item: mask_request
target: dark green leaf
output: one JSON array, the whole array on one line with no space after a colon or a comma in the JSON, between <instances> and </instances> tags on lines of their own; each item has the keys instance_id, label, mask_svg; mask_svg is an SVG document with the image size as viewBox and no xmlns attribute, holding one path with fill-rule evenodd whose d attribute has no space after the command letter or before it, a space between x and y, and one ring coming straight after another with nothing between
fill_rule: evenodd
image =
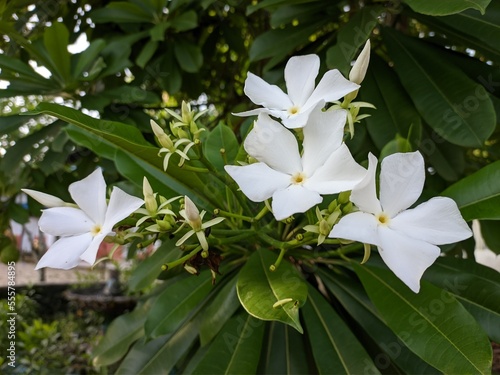
<instances>
[{"instance_id":1,"label":"dark green leaf","mask_svg":"<svg viewBox=\"0 0 500 375\"><path fill-rule=\"evenodd\" d=\"M148 303L139 306L133 311L120 316L113 320L107 329L105 335L94 349L92 353L94 366L106 366L116 362L126 354L131 344L144 335L144 324L146 317L146 313L149 307Z\"/></svg>"},{"instance_id":2,"label":"dark green leaf","mask_svg":"<svg viewBox=\"0 0 500 375\"><path fill-rule=\"evenodd\" d=\"M21 116L17 114L15 115L5 116L1 116L0 119L0 130L2 134L7 134L16 130L22 125L26 124L33 117L27 116Z\"/></svg>"},{"instance_id":3,"label":"dark green leaf","mask_svg":"<svg viewBox=\"0 0 500 375\"><path fill-rule=\"evenodd\" d=\"M459 13L467 9L475 9L484 14L486 8L491 0L463 0L445 1L423 0L404 0L414 11L425 14L436 16L441 16Z\"/></svg>"},{"instance_id":4,"label":"dark green leaf","mask_svg":"<svg viewBox=\"0 0 500 375\"><path fill-rule=\"evenodd\" d=\"M264 330L264 322L254 318L243 311L229 320L209 348L204 356L193 371L192 374L255 374L261 353L261 349Z\"/></svg>"},{"instance_id":5,"label":"dark green leaf","mask_svg":"<svg viewBox=\"0 0 500 375\"><path fill-rule=\"evenodd\" d=\"M366 348L370 348L369 342L373 340L377 347L370 349L370 354L379 370L383 371L383 373L399 373L399 368L407 373L424 374L441 374L438 371L422 360L411 351L408 348L387 326L376 310L360 283L356 279L336 274L326 271L321 271L320 275L326 286L333 294L351 316L363 329L366 333L364 336L358 333L358 338L364 342Z\"/></svg>"},{"instance_id":6,"label":"dark green leaf","mask_svg":"<svg viewBox=\"0 0 500 375\"><path fill-rule=\"evenodd\" d=\"M69 33L66 27L63 23L56 22L46 29L44 35L44 43L51 60L55 69L51 74L60 75L65 83L70 82L71 72L71 62L70 64L71 56L67 49L69 42Z\"/></svg>"},{"instance_id":7,"label":"dark green leaf","mask_svg":"<svg viewBox=\"0 0 500 375\"><path fill-rule=\"evenodd\" d=\"M447 196L455 200L465 220L469 221L473 219L485 219L496 220L500 219L500 186L497 181L500 181L500 161L497 161L484 167L480 170L468 176L454 184L441 193L441 195Z\"/></svg>"},{"instance_id":8,"label":"dark green leaf","mask_svg":"<svg viewBox=\"0 0 500 375\"><path fill-rule=\"evenodd\" d=\"M210 132L204 144L204 152L206 157L218 170L222 171L225 165L232 164L238 152L239 144L233 131L228 126L221 122L212 130ZM224 150L224 155L220 152Z\"/></svg>"},{"instance_id":9,"label":"dark green leaf","mask_svg":"<svg viewBox=\"0 0 500 375\"><path fill-rule=\"evenodd\" d=\"M95 63L100 53L106 46L106 42L102 39L96 39L91 41L89 45L86 50L77 55L78 57L77 63L74 69L73 74L73 78L82 78L83 73L86 72L91 73L92 67Z\"/></svg>"},{"instance_id":10,"label":"dark green leaf","mask_svg":"<svg viewBox=\"0 0 500 375\"><path fill-rule=\"evenodd\" d=\"M183 255L179 248L175 246L175 241L168 239L163 241L162 245L151 255L141 261L133 271L128 282L128 286L132 292L138 291L151 285L155 279L159 276L162 271L161 266L166 263L173 261Z\"/></svg>"},{"instance_id":11,"label":"dark green leaf","mask_svg":"<svg viewBox=\"0 0 500 375\"><path fill-rule=\"evenodd\" d=\"M420 293L415 294L389 271L363 265L352 264L370 298L386 323L410 349L431 365L444 373L463 374L476 373L487 374L491 372L492 351L490 343L485 333L470 314L465 309L451 294L428 283L422 281Z\"/></svg>"},{"instance_id":12,"label":"dark green leaf","mask_svg":"<svg viewBox=\"0 0 500 375\"><path fill-rule=\"evenodd\" d=\"M355 58L358 51L369 38L373 30L378 24L377 19L384 10L382 6L368 6L362 8L359 12L355 13L353 17L338 31L336 44L328 49L326 55L326 63L329 68L334 69L338 69L347 77L351 67L351 63Z\"/></svg>"},{"instance_id":13,"label":"dark green leaf","mask_svg":"<svg viewBox=\"0 0 500 375\"><path fill-rule=\"evenodd\" d=\"M171 25L177 32L181 32L193 29L198 26L198 18L196 13L193 9L186 12L176 16L176 17L171 19Z\"/></svg>"},{"instance_id":14,"label":"dark green leaf","mask_svg":"<svg viewBox=\"0 0 500 375\"><path fill-rule=\"evenodd\" d=\"M315 361L320 374L359 374L368 372L371 374L379 374L379 372L362 346L358 341L353 333L322 295L311 286L309 286L309 291L308 300L303 309L303 313L308 335L310 340Z\"/></svg>"},{"instance_id":15,"label":"dark green leaf","mask_svg":"<svg viewBox=\"0 0 500 375\"><path fill-rule=\"evenodd\" d=\"M124 1L120 2L112 2L108 4L106 8L95 9L90 15L93 22L98 23L105 23L109 22L116 23L142 23L153 22L153 14L146 12L141 6Z\"/></svg>"},{"instance_id":16,"label":"dark green leaf","mask_svg":"<svg viewBox=\"0 0 500 375\"><path fill-rule=\"evenodd\" d=\"M486 247L491 250L496 254L500 254L500 231L497 229L500 228L500 221L494 220L485 220L480 222L481 234L484 240Z\"/></svg>"},{"instance_id":17,"label":"dark green leaf","mask_svg":"<svg viewBox=\"0 0 500 375\"><path fill-rule=\"evenodd\" d=\"M190 315L194 309L209 293L212 287L212 279L210 271L205 271L197 276L191 275L169 286L159 295L149 313L145 325L146 336L154 338L175 332L178 328Z\"/></svg>"},{"instance_id":18,"label":"dark green leaf","mask_svg":"<svg viewBox=\"0 0 500 375\"><path fill-rule=\"evenodd\" d=\"M238 275L237 290L240 301L249 314L263 320L279 321L290 325L302 333L302 328L299 319L299 307L305 303L307 296L307 286L302 277L293 265L286 261L282 261L279 267L273 272L268 268L276 262L277 255L268 250L260 249L254 252ZM289 301L281 305L273 307L277 302L286 300L289 299Z\"/></svg>"},{"instance_id":19,"label":"dark green leaf","mask_svg":"<svg viewBox=\"0 0 500 375\"><path fill-rule=\"evenodd\" d=\"M182 70L191 73L196 73L201 67L203 63L203 55L199 46L190 42L182 40L180 40L175 43L174 48L174 52L178 63Z\"/></svg>"},{"instance_id":20,"label":"dark green leaf","mask_svg":"<svg viewBox=\"0 0 500 375\"><path fill-rule=\"evenodd\" d=\"M136 60L136 64L140 67L144 69L144 68L156 51L158 47L158 42L151 40L149 42L145 44L139 55Z\"/></svg>"},{"instance_id":21,"label":"dark green leaf","mask_svg":"<svg viewBox=\"0 0 500 375\"><path fill-rule=\"evenodd\" d=\"M408 37L387 28L383 30L384 38L395 64L395 69L399 76L403 85L408 92L420 114L431 127L442 137L452 143L467 147L481 147L496 127L496 116L491 100L483 87L473 82L459 69L443 62L439 54L432 46L413 38Z\"/></svg>"},{"instance_id":22,"label":"dark green leaf","mask_svg":"<svg viewBox=\"0 0 500 375\"><path fill-rule=\"evenodd\" d=\"M205 309L201 318L201 322L199 332L201 345L203 346L210 342L219 332L221 328L225 325L227 321L236 311L240 305L240 303L236 291L236 285L237 277L233 277L219 290L211 302L209 306Z\"/></svg>"}]
</instances>

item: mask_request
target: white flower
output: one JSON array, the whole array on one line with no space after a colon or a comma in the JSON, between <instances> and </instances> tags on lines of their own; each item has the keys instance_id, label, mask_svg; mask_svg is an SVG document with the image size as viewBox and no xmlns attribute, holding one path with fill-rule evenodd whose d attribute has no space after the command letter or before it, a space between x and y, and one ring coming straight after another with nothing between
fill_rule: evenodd
<instances>
[{"instance_id":1,"label":"white flower","mask_svg":"<svg viewBox=\"0 0 500 375\"><path fill-rule=\"evenodd\" d=\"M260 162L244 166L225 166L225 170L237 183L244 194L253 202L261 202L272 197L272 209L277 220L282 220L295 213L304 212L322 201L321 194L332 194L350 190L365 176L366 170L355 162L347 147L342 141L346 115L345 111L322 111L318 109L311 114L307 125L303 129L303 155L299 154L299 146L293 133L285 128L265 114L260 114L252 130L248 135L244 143L245 151Z\"/></svg>"},{"instance_id":2,"label":"white flower","mask_svg":"<svg viewBox=\"0 0 500 375\"><path fill-rule=\"evenodd\" d=\"M185 196L184 201L185 205L185 209L180 211L180 215L184 218L184 222L188 224L192 229L190 230L182 237L176 242L176 246L180 246L189 238L195 233L198 239L204 251L208 251L209 247L205 234L205 229L215 225L225 220L225 218L220 217L212 219L204 223L202 221L203 217L206 212L204 211L200 214L199 210L189 197Z\"/></svg>"},{"instance_id":3,"label":"white flower","mask_svg":"<svg viewBox=\"0 0 500 375\"><path fill-rule=\"evenodd\" d=\"M416 202L422 191L425 178L425 173L423 157L418 151L411 153L399 153L388 156L382 161L380 177L380 201L376 196L375 174L377 166L377 158L369 154L369 170L362 182L352 190L350 200L361 210L344 216L330 233L330 237L341 238L376 245L384 262L410 289L417 293L420 288L420 280L424 272L436 259L440 254L439 245L457 242L470 237L472 233L460 213L456 204L452 199L444 197L436 197L412 209L408 208Z\"/></svg>"},{"instance_id":4,"label":"white flower","mask_svg":"<svg viewBox=\"0 0 500 375\"><path fill-rule=\"evenodd\" d=\"M245 84L244 91L251 101L265 107L234 114L240 116L247 116L254 115L264 112L281 119L287 128L299 128L305 126L309 116L319 102L333 102L358 89L358 85L344 78L340 72L336 69L326 72L315 88L315 79L319 72L320 62L318 55L304 55L290 58L286 65L284 75L288 94L284 93L278 86L269 84L259 77L249 72Z\"/></svg>"},{"instance_id":5,"label":"white flower","mask_svg":"<svg viewBox=\"0 0 500 375\"><path fill-rule=\"evenodd\" d=\"M95 261L99 246L106 236L113 234L112 230L114 225L125 218L141 206L145 201L127 194L118 188L114 187L108 205L106 201L106 186L101 169L97 169L87 177L70 185L69 190L71 196L79 208L63 206L50 208L43 211L39 224L41 231L56 236L61 237L48 250L40 260L35 269L46 267L69 269L79 265L80 259L92 265ZM37 195L29 194L37 200Z\"/></svg>"}]
</instances>

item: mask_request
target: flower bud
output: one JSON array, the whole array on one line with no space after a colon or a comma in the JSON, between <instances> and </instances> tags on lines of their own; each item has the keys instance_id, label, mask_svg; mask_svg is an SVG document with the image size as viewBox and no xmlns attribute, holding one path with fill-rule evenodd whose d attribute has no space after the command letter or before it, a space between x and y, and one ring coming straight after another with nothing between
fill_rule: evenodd
<instances>
[{"instance_id":1,"label":"flower bud","mask_svg":"<svg viewBox=\"0 0 500 375\"><path fill-rule=\"evenodd\" d=\"M196 231L201 230L202 222L198 208L196 206L188 196L185 196L184 203L185 201L185 210L186 218L188 221L191 227Z\"/></svg>"},{"instance_id":2,"label":"flower bud","mask_svg":"<svg viewBox=\"0 0 500 375\"><path fill-rule=\"evenodd\" d=\"M368 39L363 49L354 64L349 74L349 80L359 85L363 80L366 74L367 69L369 64L370 54L370 40Z\"/></svg>"},{"instance_id":3,"label":"flower bud","mask_svg":"<svg viewBox=\"0 0 500 375\"><path fill-rule=\"evenodd\" d=\"M151 216L155 215L157 211L158 207L154 193L150 184L146 177L144 177L143 180L143 192L145 203L146 210L148 211Z\"/></svg>"},{"instance_id":4,"label":"flower bud","mask_svg":"<svg viewBox=\"0 0 500 375\"><path fill-rule=\"evenodd\" d=\"M29 189L21 189L22 191L46 207L50 208L57 207L62 207L66 205L68 205L64 201L57 197L41 192Z\"/></svg>"},{"instance_id":5,"label":"flower bud","mask_svg":"<svg viewBox=\"0 0 500 375\"><path fill-rule=\"evenodd\" d=\"M150 122L152 129L158 140L161 146L170 150L174 149L174 144L170 138L158 124L152 120Z\"/></svg>"}]
</instances>

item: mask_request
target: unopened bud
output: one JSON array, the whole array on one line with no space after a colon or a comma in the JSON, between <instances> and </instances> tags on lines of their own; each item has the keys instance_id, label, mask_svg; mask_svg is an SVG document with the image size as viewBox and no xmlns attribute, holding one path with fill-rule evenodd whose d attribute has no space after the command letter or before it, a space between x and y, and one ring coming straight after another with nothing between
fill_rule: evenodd
<instances>
[{"instance_id":1,"label":"unopened bud","mask_svg":"<svg viewBox=\"0 0 500 375\"><path fill-rule=\"evenodd\" d=\"M158 210L158 205L151 186L147 178L145 176L143 179L143 191L145 203L146 210L152 215L156 214L157 208Z\"/></svg>"},{"instance_id":2,"label":"unopened bud","mask_svg":"<svg viewBox=\"0 0 500 375\"><path fill-rule=\"evenodd\" d=\"M198 208L196 206L188 196L185 196L184 202L185 206L185 211L186 217L189 222L190 226L196 231L201 229L202 223L202 222Z\"/></svg>"},{"instance_id":3,"label":"unopened bud","mask_svg":"<svg viewBox=\"0 0 500 375\"><path fill-rule=\"evenodd\" d=\"M170 138L158 124L152 120L150 122L153 131L159 142L161 146L170 150L174 149L174 144Z\"/></svg>"},{"instance_id":4,"label":"unopened bud","mask_svg":"<svg viewBox=\"0 0 500 375\"><path fill-rule=\"evenodd\" d=\"M369 63L370 57L370 40L368 39L365 45L357 59L354 64L349 74L349 80L354 83L359 84L364 80Z\"/></svg>"},{"instance_id":5,"label":"unopened bud","mask_svg":"<svg viewBox=\"0 0 500 375\"><path fill-rule=\"evenodd\" d=\"M351 193L351 191L347 191L339 193L338 198L338 202L341 204L347 204L349 201Z\"/></svg>"}]
</instances>

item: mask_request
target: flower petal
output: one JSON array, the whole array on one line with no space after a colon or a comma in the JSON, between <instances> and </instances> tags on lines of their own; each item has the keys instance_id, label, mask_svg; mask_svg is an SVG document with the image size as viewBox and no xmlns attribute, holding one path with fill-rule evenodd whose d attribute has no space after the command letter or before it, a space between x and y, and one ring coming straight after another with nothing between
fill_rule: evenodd
<instances>
[{"instance_id":1,"label":"flower petal","mask_svg":"<svg viewBox=\"0 0 500 375\"><path fill-rule=\"evenodd\" d=\"M55 207L44 210L39 221L39 226L41 231L55 236L72 236L90 232L95 223L80 209L71 207Z\"/></svg>"},{"instance_id":2,"label":"flower petal","mask_svg":"<svg viewBox=\"0 0 500 375\"><path fill-rule=\"evenodd\" d=\"M436 246L431 244L414 238L408 237L404 234L386 227L379 226L379 236L380 240L379 253L386 264L394 273L400 279L414 292L418 294L420 287L420 279L427 268L432 265L440 254L440 249Z\"/></svg>"},{"instance_id":3,"label":"flower petal","mask_svg":"<svg viewBox=\"0 0 500 375\"><path fill-rule=\"evenodd\" d=\"M101 169L99 168L85 178L79 181L72 183L69 187L69 191L71 196L77 205L96 223L102 224L105 217L107 207L106 200L106 184Z\"/></svg>"},{"instance_id":4,"label":"flower petal","mask_svg":"<svg viewBox=\"0 0 500 375\"><path fill-rule=\"evenodd\" d=\"M417 151L412 153L398 153L390 155L383 159L381 164L380 183L380 202L383 209L390 217L393 217L416 202L422 191L425 179L424 161L421 153Z\"/></svg>"},{"instance_id":5,"label":"flower petal","mask_svg":"<svg viewBox=\"0 0 500 375\"><path fill-rule=\"evenodd\" d=\"M90 233L86 233L80 235L61 238L54 243L50 247L37 264L35 270L36 270L46 267L61 269L68 269L76 267L80 261L80 256L87 248L92 241L92 237Z\"/></svg>"},{"instance_id":6,"label":"flower petal","mask_svg":"<svg viewBox=\"0 0 500 375\"><path fill-rule=\"evenodd\" d=\"M317 55L309 54L311 55L297 56L290 58L286 65L284 73L288 95L293 104L300 107L305 103L313 91L315 86L315 80L319 70L320 64L320 60Z\"/></svg>"},{"instance_id":7,"label":"flower petal","mask_svg":"<svg viewBox=\"0 0 500 375\"><path fill-rule=\"evenodd\" d=\"M390 227L411 237L425 241L435 245L439 245L453 243L463 240L472 236L472 232L462 217L455 202L451 199L446 197L435 197L427 202L421 204L415 208L402 212L391 220Z\"/></svg>"},{"instance_id":8,"label":"flower petal","mask_svg":"<svg viewBox=\"0 0 500 375\"><path fill-rule=\"evenodd\" d=\"M104 233L97 235L93 238L91 242L85 251L81 254L80 259L92 265L95 263L98 251L101 244L105 237L106 237L107 233Z\"/></svg>"},{"instance_id":9,"label":"flower petal","mask_svg":"<svg viewBox=\"0 0 500 375\"><path fill-rule=\"evenodd\" d=\"M261 202L270 198L276 190L283 189L291 184L291 176L274 170L265 164L263 163L256 163L244 166L225 166L226 171L236 182L244 194L251 200L255 202Z\"/></svg>"},{"instance_id":10,"label":"flower petal","mask_svg":"<svg viewBox=\"0 0 500 375\"><path fill-rule=\"evenodd\" d=\"M280 172L291 174L302 171L302 165L296 138L291 132L265 114L260 114L252 130L247 136L244 142L244 147L248 154L252 156L259 161L263 162L273 169Z\"/></svg>"},{"instance_id":11,"label":"flower petal","mask_svg":"<svg viewBox=\"0 0 500 375\"><path fill-rule=\"evenodd\" d=\"M341 219L333 228L328 237L333 238L338 238L360 242L379 246L380 244L378 234L378 225L375 216L371 214L362 212L353 212L341 218Z\"/></svg>"},{"instance_id":12,"label":"flower petal","mask_svg":"<svg viewBox=\"0 0 500 375\"><path fill-rule=\"evenodd\" d=\"M21 189L22 191L43 205L50 208L53 207L61 207L66 205L66 202L57 197L41 192L29 189Z\"/></svg>"},{"instance_id":13,"label":"flower petal","mask_svg":"<svg viewBox=\"0 0 500 375\"><path fill-rule=\"evenodd\" d=\"M352 190L350 200L362 211L377 214L381 212L382 210L381 206L376 194L376 173L378 161L376 157L372 154L370 152L368 156L369 162L368 170L362 181Z\"/></svg>"},{"instance_id":14,"label":"flower petal","mask_svg":"<svg viewBox=\"0 0 500 375\"><path fill-rule=\"evenodd\" d=\"M332 153L326 161L324 165L319 168L312 176L305 181L304 186L321 194L332 194L353 189L366 175L366 171L363 167L356 163L344 142L339 148Z\"/></svg>"},{"instance_id":15,"label":"flower petal","mask_svg":"<svg viewBox=\"0 0 500 375\"><path fill-rule=\"evenodd\" d=\"M323 165L333 152L341 145L344 133L343 129L345 124L347 115L345 110L322 111L317 107L309 117L307 124L304 128L303 133L304 137L303 146L303 154L302 159L303 171L308 175L312 175L319 167Z\"/></svg>"},{"instance_id":16,"label":"flower petal","mask_svg":"<svg viewBox=\"0 0 500 375\"><path fill-rule=\"evenodd\" d=\"M304 105L304 109L314 106L320 101L323 100L326 102L332 102L341 98L347 94L360 88L360 86L348 80L336 69L326 72L309 98Z\"/></svg>"},{"instance_id":17,"label":"flower petal","mask_svg":"<svg viewBox=\"0 0 500 375\"><path fill-rule=\"evenodd\" d=\"M273 213L277 221L278 220L282 220L296 213L301 213L306 211L313 206L322 202L323 198L316 192L310 190L300 185L290 185L288 188L276 191L273 195L272 205Z\"/></svg>"},{"instance_id":18,"label":"flower petal","mask_svg":"<svg viewBox=\"0 0 500 375\"><path fill-rule=\"evenodd\" d=\"M244 91L245 93L253 103L263 106L270 109L283 109L285 110L293 106L293 104L287 94L285 94L277 85L271 85L259 77L249 72L245 81Z\"/></svg>"},{"instance_id":19,"label":"flower petal","mask_svg":"<svg viewBox=\"0 0 500 375\"><path fill-rule=\"evenodd\" d=\"M289 129L294 129L301 128L305 127L308 121L310 114L317 108L313 106L304 109L300 107L299 111L295 114L291 114L288 112L283 112L279 114L268 112L272 115L277 117L281 119L284 126ZM324 101L320 101L316 106L320 108L324 107Z\"/></svg>"},{"instance_id":20,"label":"flower petal","mask_svg":"<svg viewBox=\"0 0 500 375\"><path fill-rule=\"evenodd\" d=\"M126 193L122 190L114 186L110 196L108 209L106 213L105 220L103 224L103 232L107 230L111 231L113 226L120 221L124 219L144 204L143 200L134 196L130 195Z\"/></svg>"}]
</instances>

